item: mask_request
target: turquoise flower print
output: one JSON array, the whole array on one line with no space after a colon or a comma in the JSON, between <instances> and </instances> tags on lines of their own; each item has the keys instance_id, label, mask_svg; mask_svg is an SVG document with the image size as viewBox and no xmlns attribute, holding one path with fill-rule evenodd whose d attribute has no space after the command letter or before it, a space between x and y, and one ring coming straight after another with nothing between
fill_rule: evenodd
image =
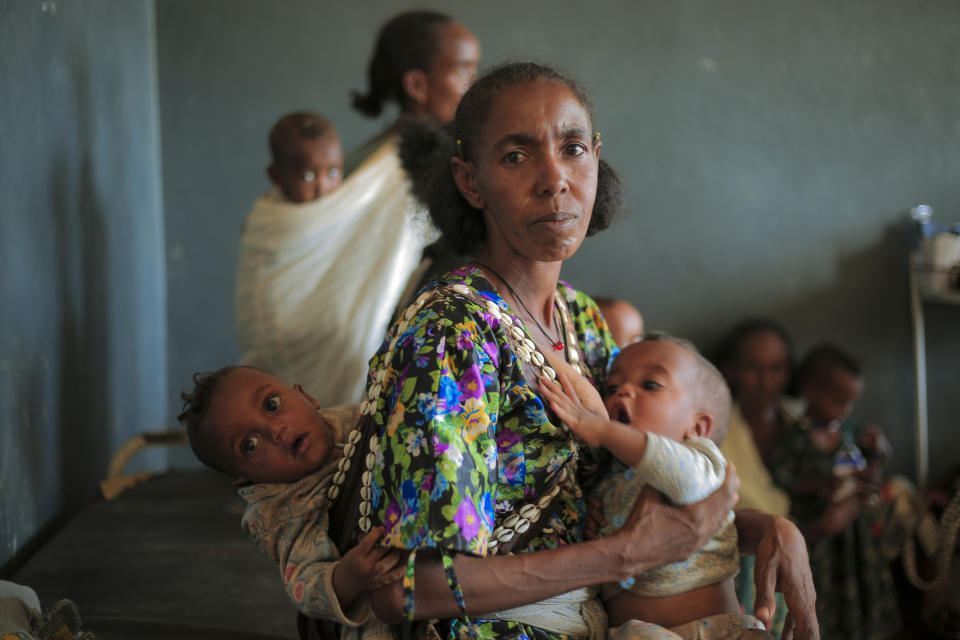
<instances>
[{"instance_id":1,"label":"turquoise flower print","mask_svg":"<svg viewBox=\"0 0 960 640\"><path fill-rule=\"evenodd\" d=\"M416 456L420 455L420 449L423 442L423 431L415 431L407 434L406 439L407 450L412 456Z\"/></svg>"}]
</instances>

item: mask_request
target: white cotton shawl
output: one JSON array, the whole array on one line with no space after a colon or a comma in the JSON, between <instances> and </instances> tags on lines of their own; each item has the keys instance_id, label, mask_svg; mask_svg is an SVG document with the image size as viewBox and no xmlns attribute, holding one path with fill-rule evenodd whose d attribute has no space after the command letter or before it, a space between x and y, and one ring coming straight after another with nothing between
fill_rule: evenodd
<instances>
[{"instance_id":1,"label":"white cotton shawl","mask_svg":"<svg viewBox=\"0 0 960 640\"><path fill-rule=\"evenodd\" d=\"M398 300L418 262L425 244L435 236L423 209L410 194L409 184L397 155L397 139L389 138L333 192L314 202L296 204L286 201L276 188L258 199L247 218L242 239L235 294L237 330L245 364L263 367L289 382L300 382L325 407L359 400L365 382L368 360L380 345Z\"/></svg>"}]
</instances>

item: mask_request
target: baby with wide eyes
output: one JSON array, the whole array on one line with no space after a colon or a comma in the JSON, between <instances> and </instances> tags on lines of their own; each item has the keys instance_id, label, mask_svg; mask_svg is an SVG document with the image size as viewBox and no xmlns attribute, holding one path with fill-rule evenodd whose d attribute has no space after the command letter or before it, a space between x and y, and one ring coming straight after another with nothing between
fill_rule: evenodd
<instances>
[{"instance_id":1,"label":"baby with wide eyes","mask_svg":"<svg viewBox=\"0 0 960 640\"><path fill-rule=\"evenodd\" d=\"M336 189L342 181L344 160L342 147L337 131L327 119L317 114L308 112L296 112L284 116L272 127L269 138L272 161L266 170L270 179L289 202L304 203L319 199Z\"/></svg>"},{"instance_id":2,"label":"baby with wide eyes","mask_svg":"<svg viewBox=\"0 0 960 640\"><path fill-rule=\"evenodd\" d=\"M643 488L648 484L676 504L687 504L704 499L724 482L727 464L717 445L725 433L731 407L730 392L721 374L690 342L662 334L647 334L644 338L625 347L615 359L602 393L607 416L599 416L583 405L573 383L558 369L559 385L543 377L540 388L556 414L570 430L589 445L606 448L617 459L592 491L602 504L606 526L600 529L600 535L608 535L624 524ZM610 624L608 639L701 638L705 629L722 638L771 638L758 618L741 613L732 581L740 569L736 533L732 511L710 541L688 560L650 571L622 583L606 585L601 589Z\"/></svg>"},{"instance_id":3,"label":"baby with wide eyes","mask_svg":"<svg viewBox=\"0 0 960 640\"><path fill-rule=\"evenodd\" d=\"M371 612L367 593L402 576L397 556L376 544L384 529L374 528L343 556L328 536L329 490L342 455L343 442L355 424L358 406L354 404L324 409L299 385L291 386L270 373L254 367L237 366L195 375L193 392L182 394L184 410L177 419L186 426L192 449L200 461L211 468L231 476L247 504L241 522L242 529L277 566L289 596L304 615L354 627L377 623Z\"/></svg>"}]
</instances>

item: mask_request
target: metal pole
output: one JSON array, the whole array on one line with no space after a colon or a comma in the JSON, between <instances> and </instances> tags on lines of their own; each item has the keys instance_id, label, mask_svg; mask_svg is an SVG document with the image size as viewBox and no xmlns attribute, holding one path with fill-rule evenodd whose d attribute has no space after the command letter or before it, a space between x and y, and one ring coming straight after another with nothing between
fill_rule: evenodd
<instances>
[{"instance_id":1,"label":"metal pole","mask_svg":"<svg viewBox=\"0 0 960 640\"><path fill-rule=\"evenodd\" d=\"M911 252L909 260L910 302L914 336L915 390L915 457L916 479L918 487L923 488L927 484L929 454L926 370L925 334L923 310L923 306L918 279L918 258L916 252Z\"/></svg>"}]
</instances>

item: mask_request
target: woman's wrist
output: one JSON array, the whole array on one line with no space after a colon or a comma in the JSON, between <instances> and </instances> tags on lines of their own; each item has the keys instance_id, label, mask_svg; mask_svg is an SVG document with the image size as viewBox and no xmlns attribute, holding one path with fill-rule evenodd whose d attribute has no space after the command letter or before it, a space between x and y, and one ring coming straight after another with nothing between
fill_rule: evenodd
<instances>
[{"instance_id":1,"label":"woman's wrist","mask_svg":"<svg viewBox=\"0 0 960 640\"><path fill-rule=\"evenodd\" d=\"M776 535L776 521L779 517L759 510L743 508L734 509L735 517L735 525L737 529L739 550L742 555L755 555L762 539L772 534Z\"/></svg>"}]
</instances>

